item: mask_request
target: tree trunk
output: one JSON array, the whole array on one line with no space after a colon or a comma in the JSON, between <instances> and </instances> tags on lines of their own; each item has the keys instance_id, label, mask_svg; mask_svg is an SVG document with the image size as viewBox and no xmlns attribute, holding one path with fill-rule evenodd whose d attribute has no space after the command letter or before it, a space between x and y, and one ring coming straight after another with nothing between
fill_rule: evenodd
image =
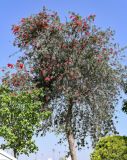
<instances>
[{"instance_id":1,"label":"tree trunk","mask_svg":"<svg viewBox=\"0 0 127 160\"><path fill-rule=\"evenodd\" d=\"M17 153L16 149L13 150L14 156L16 159L17 157Z\"/></svg>"},{"instance_id":2,"label":"tree trunk","mask_svg":"<svg viewBox=\"0 0 127 160\"><path fill-rule=\"evenodd\" d=\"M68 109L67 113L66 117L67 115L66 120L66 134L68 142L70 152L71 158L71 160L77 160L76 150L75 145L75 141L72 129L72 117L73 119L72 111L73 103L72 99L70 99L68 105Z\"/></svg>"},{"instance_id":3,"label":"tree trunk","mask_svg":"<svg viewBox=\"0 0 127 160\"><path fill-rule=\"evenodd\" d=\"M67 135L67 136L69 147L71 158L73 160L77 160L76 150L75 145L75 140L73 135L70 130Z\"/></svg>"}]
</instances>

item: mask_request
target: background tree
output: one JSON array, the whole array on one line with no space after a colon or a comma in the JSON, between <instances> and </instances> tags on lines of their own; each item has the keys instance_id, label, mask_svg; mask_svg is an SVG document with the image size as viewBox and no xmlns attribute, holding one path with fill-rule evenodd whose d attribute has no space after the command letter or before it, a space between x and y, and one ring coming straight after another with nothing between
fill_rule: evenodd
<instances>
[{"instance_id":1,"label":"background tree","mask_svg":"<svg viewBox=\"0 0 127 160\"><path fill-rule=\"evenodd\" d=\"M20 48L25 53L20 60L23 63L27 65L27 68L30 75L30 81L39 88L43 88L44 92L44 110L48 110L52 111L50 118L42 122L42 126L40 130L43 136L49 130L59 133L62 133L68 141L71 156L72 160L76 160L75 142L80 150L81 146L85 146L85 138L89 135L95 143L101 135L102 137L110 131L114 131L114 126L112 120L118 98L121 83L121 79L123 76L123 70L122 65L119 64L119 54L117 46L113 41L114 32L109 28L106 31L96 27L94 23L95 15L91 15L85 18L83 18L77 14L73 13L70 14L70 19L64 23L61 22L57 13L47 11L44 7L43 11L38 14L22 19L19 25L14 25L12 28L13 32L16 36L14 44ZM14 89L25 86L21 84L17 86L13 81L14 78L6 78L6 83L13 85Z\"/></svg>"},{"instance_id":2,"label":"background tree","mask_svg":"<svg viewBox=\"0 0 127 160\"><path fill-rule=\"evenodd\" d=\"M101 138L97 144L94 151L91 156L91 160L126 160L127 158L127 137L123 136L110 136L102 138Z\"/></svg>"},{"instance_id":3,"label":"background tree","mask_svg":"<svg viewBox=\"0 0 127 160\"><path fill-rule=\"evenodd\" d=\"M49 112L42 112L40 111L42 107L42 101L40 101L38 97L40 96L42 97L43 95L42 90L33 90L33 91L29 93L24 91L20 92L14 92L10 89L4 86L0 86L0 136L4 138L5 143L1 144L1 148L4 149L12 149L14 152L14 156L16 157L20 154L25 154L29 155L29 153L33 153L34 152L38 149L33 139L32 139L35 134L37 129L40 125L40 121L41 121L49 116Z\"/></svg>"},{"instance_id":4,"label":"background tree","mask_svg":"<svg viewBox=\"0 0 127 160\"><path fill-rule=\"evenodd\" d=\"M122 111L126 113L127 115L127 100L125 99L124 98L122 109ZM124 86L124 92L126 96L127 93L127 83L125 81Z\"/></svg>"}]
</instances>

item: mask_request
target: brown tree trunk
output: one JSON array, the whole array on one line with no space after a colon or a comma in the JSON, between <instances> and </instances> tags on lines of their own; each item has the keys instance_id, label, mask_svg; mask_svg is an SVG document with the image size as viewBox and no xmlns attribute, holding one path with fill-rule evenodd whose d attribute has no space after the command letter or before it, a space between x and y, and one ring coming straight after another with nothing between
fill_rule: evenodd
<instances>
[{"instance_id":1,"label":"brown tree trunk","mask_svg":"<svg viewBox=\"0 0 127 160\"><path fill-rule=\"evenodd\" d=\"M77 160L76 150L75 145L75 140L73 135L70 130L67 135L67 136L69 147L71 158L73 160Z\"/></svg>"},{"instance_id":2,"label":"brown tree trunk","mask_svg":"<svg viewBox=\"0 0 127 160\"><path fill-rule=\"evenodd\" d=\"M16 149L13 149L14 157L17 158L17 153Z\"/></svg>"},{"instance_id":3,"label":"brown tree trunk","mask_svg":"<svg viewBox=\"0 0 127 160\"><path fill-rule=\"evenodd\" d=\"M72 117L73 119L72 115L72 111L73 103L72 99L70 99L68 105L68 110L66 120L66 134L68 142L70 152L71 158L71 160L77 160L76 150L75 145L75 141L72 129Z\"/></svg>"}]
</instances>

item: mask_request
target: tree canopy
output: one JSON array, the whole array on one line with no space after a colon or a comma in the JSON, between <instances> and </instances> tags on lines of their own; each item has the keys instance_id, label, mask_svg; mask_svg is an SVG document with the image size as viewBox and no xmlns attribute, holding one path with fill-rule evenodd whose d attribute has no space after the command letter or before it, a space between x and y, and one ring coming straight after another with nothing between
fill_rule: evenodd
<instances>
[{"instance_id":1,"label":"tree canopy","mask_svg":"<svg viewBox=\"0 0 127 160\"><path fill-rule=\"evenodd\" d=\"M126 160L127 158L127 137L123 136L109 136L107 137L101 138L97 144L94 151L93 152L91 156L91 160Z\"/></svg>"},{"instance_id":2,"label":"tree canopy","mask_svg":"<svg viewBox=\"0 0 127 160\"><path fill-rule=\"evenodd\" d=\"M43 92L38 90L34 90L30 93L24 92L25 91L18 93L19 92L14 92L8 88L4 86L0 86L0 136L4 138L5 143L1 144L0 147L3 149L9 149L11 148L14 152L14 156L16 157L20 154L25 154L29 155L29 153L33 153L34 152L38 149L34 142L33 137L40 126L41 121L49 116L49 112L41 112L42 105L42 101L39 100L38 96L43 96Z\"/></svg>"}]
</instances>

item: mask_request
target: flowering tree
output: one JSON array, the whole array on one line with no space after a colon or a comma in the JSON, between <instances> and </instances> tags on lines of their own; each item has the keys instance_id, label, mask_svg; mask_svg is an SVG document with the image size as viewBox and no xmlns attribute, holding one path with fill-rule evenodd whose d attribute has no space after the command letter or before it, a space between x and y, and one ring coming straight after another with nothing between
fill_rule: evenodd
<instances>
[{"instance_id":1,"label":"flowering tree","mask_svg":"<svg viewBox=\"0 0 127 160\"><path fill-rule=\"evenodd\" d=\"M45 106L44 110L49 110L53 112L49 119L42 122L42 126L40 130L43 134L50 130L55 131L59 133L63 133L64 137L68 140L69 147L72 160L76 160L75 142L79 148L85 145L85 138L89 135L94 142L101 136L103 136L109 132L114 130L114 126L112 121L118 96L121 83L121 79L123 74L123 71L119 62L119 57L116 46L113 42L113 31L109 28L104 31L96 27L94 23L95 15L91 15L85 18L83 18L77 14L73 13L70 14L70 19L64 23L61 22L57 13L48 11L44 7L43 11L38 14L22 19L19 25L13 25L12 30L16 38L15 37L14 45L18 46L24 53L20 60L22 63L26 64L30 77L29 81L31 81L36 87L43 88L45 96L44 97L44 102ZM14 88L18 88L22 86L22 84L17 86L12 82L13 78L11 77L10 79L6 79L6 83L11 84ZM26 83L28 79L26 80L24 75L23 81Z\"/></svg>"},{"instance_id":2,"label":"flowering tree","mask_svg":"<svg viewBox=\"0 0 127 160\"><path fill-rule=\"evenodd\" d=\"M3 84L8 87L13 91L25 91L29 92L31 90L31 86L33 89L34 84L31 83L32 75L30 74L28 69L27 68L21 61L17 60L16 64L14 64L8 63L6 67L2 68L1 70L3 73L2 80L2 84Z\"/></svg>"}]
</instances>

